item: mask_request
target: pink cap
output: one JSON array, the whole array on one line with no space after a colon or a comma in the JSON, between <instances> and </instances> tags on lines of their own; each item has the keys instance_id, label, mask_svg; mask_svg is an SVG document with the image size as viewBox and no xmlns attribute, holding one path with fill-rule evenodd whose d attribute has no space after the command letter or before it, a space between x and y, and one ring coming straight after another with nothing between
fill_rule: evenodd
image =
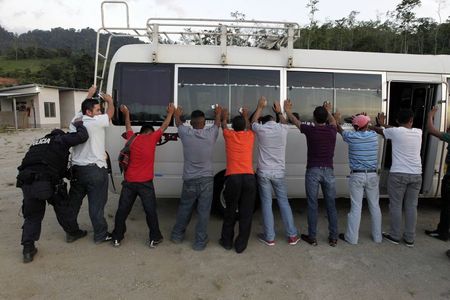
<instances>
[{"instance_id":1,"label":"pink cap","mask_svg":"<svg viewBox=\"0 0 450 300\"><path fill-rule=\"evenodd\" d=\"M353 117L352 121L352 125L356 125L358 128L362 128L366 126L370 121L370 117L368 116L362 115L358 115L354 117Z\"/></svg>"}]
</instances>

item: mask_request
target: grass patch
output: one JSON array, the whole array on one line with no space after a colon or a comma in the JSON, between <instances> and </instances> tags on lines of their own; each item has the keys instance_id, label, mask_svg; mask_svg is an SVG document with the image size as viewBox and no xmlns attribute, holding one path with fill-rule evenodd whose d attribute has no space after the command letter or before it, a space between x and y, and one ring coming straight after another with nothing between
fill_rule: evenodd
<instances>
[{"instance_id":1,"label":"grass patch","mask_svg":"<svg viewBox=\"0 0 450 300\"><path fill-rule=\"evenodd\" d=\"M47 59L24 59L14 60L8 59L4 56L0 56L0 75L4 73L11 72L18 70L24 70L28 68L31 72L36 72L42 69L42 65L57 64L61 64L67 61L69 59L62 57L53 58Z\"/></svg>"}]
</instances>

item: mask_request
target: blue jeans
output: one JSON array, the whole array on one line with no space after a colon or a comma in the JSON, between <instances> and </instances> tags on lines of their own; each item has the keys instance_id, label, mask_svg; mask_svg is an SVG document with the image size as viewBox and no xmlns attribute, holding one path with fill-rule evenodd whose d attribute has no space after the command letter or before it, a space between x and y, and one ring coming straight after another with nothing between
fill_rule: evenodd
<instances>
[{"instance_id":1,"label":"blue jeans","mask_svg":"<svg viewBox=\"0 0 450 300\"><path fill-rule=\"evenodd\" d=\"M89 214L94 230L94 241L98 242L104 240L108 233L107 234L108 225L104 216L104 208L106 204L108 195L108 176L107 169L92 165L87 166L73 166L73 176L69 193L70 203L78 217L83 198L87 195L89 204Z\"/></svg>"},{"instance_id":2,"label":"blue jeans","mask_svg":"<svg viewBox=\"0 0 450 300\"><path fill-rule=\"evenodd\" d=\"M272 172L271 174L266 172L258 172L258 181L259 195L261 200L264 229L265 239L271 241L275 239L274 222L274 218L272 208L272 188L274 190L287 237L294 237L299 233L295 226L292 212L287 195L287 187L284 176L284 172Z\"/></svg>"},{"instance_id":3,"label":"blue jeans","mask_svg":"<svg viewBox=\"0 0 450 300\"><path fill-rule=\"evenodd\" d=\"M183 241L186 229L190 221L195 205L196 203L197 213L197 218L198 218L195 231L195 241L193 247L194 249L199 250L203 249L206 245L208 241L207 227L209 219L213 194L213 189L214 181L213 177L203 177L199 178L191 179L183 181L183 186L175 224L172 231L171 238L172 240Z\"/></svg>"},{"instance_id":4,"label":"blue jeans","mask_svg":"<svg viewBox=\"0 0 450 300\"><path fill-rule=\"evenodd\" d=\"M378 174L374 172L375 173L351 173L349 180L349 187L351 204L351 208L348 214L347 229L346 228L345 239L351 244L357 244L358 240L362 206L363 198L365 192L369 209L371 215L372 235L374 242L379 243L382 241L381 225L382 221L382 217L379 204L379 183Z\"/></svg>"},{"instance_id":5,"label":"blue jeans","mask_svg":"<svg viewBox=\"0 0 450 300\"><path fill-rule=\"evenodd\" d=\"M319 186L321 186L327 210L329 237L331 239L337 239L338 235L337 218L337 212L335 204L335 197L336 193L335 186L335 179L332 168L318 167L314 167L306 169L305 180L305 186L307 198L308 214L308 234L310 238L315 238L317 231L318 207L318 198Z\"/></svg>"}]
</instances>

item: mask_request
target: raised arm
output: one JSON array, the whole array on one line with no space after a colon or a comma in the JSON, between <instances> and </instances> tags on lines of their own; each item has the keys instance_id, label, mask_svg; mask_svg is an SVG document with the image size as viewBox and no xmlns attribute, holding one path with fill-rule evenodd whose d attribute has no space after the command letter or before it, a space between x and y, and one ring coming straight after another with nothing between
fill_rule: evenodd
<instances>
[{"instance_id":1,"label":"raised arm","mask_svg":"<svg viewBox=\"0 0 450 300\"><path fill-rule=\"evenodd\" d=\"M431 110L428 112L427 129L430 134L441 139L443 135L443 132L441 132L437 129L434 126L434 118L438 108L437 106L433 106Z\"/></svg>"},{"instance_id":2,"label":"raised arm","mask_svg":"<svg viewBox=\"0 0 450 300\"><path fill-rule=\"evenodd\" d=\"M92 85L88 90L88 95L87 93L86 99L92 98L94 95L96 91L97 87L94 85Z\"/></svg>"},{"instance_id":3,"label":"raised arm","mask_svg":"<svg viewBox=\"0 0 450 300\"><path fill-rule=\"evenodd\" d=\"M343 130L341 126L341 113L338 111L336 111L333 116L335 120L336 123L337 131L342 135Z\"/></svg>"},{"instance_id":4,"label":"raised arm","mask_svg":"<svg viewBox=\"0 0 450 300\"><path fill-rule=\"evenodd\" d=\"M251 122L252 123L257 122L258 120L261 116L262 111L267 104L267 101L265 97L263 96L261 96L258 101L258 104L256 110L253 115Z\"/></svg>"},{"instance_id":5,"label":"raised arm","mask_svg":"<svg viewBox=\"0 0 450 300\"><path fill-rule=\"evenodd\" d=\"M126 105L120 105L120 110L124 116L124 118L126 129L127 132L132 130L130 118L130 114L129 110Z\"/></svg>"},{"instance_id":6,"label":"raised arm","mask_svg":"<svg viewBox=\"0 0 450 300\"><path fill-rule=\"evenodd\" d=\"M114 107L113 98L108 94L103 94L102 96L104 101L106 101L108 105L106 113L108 116L110 120L111 120L114 114Z\"/></svg>"},{"instance_id":7,"label":"raised arm","mask_svg":"<svg viewBox=\"0 0 450 300\"><path fill-rule=\"evenodd\" d=\"M288 123L286 119L283 115L281 111L281 106L279 101L274 101L272 108L275 113L279 118L280 123L282 124L286 124Z\"/></svg>"},{"instance_id":8,"label":"raised arm","mask_svg":"<svg viewBox=\"0 0 450 300\"><path fill-rule=\"evenodd\" d=\"M86 142L89 136L87 130L83 125L83 122L81 118L77 119L75 119L72 124L73 124L76 129L76 132L72 132L64 134L61 139L62 139L63 143L71 147Z\"/></svg>"},{"instance_id":9,"label":"raised arm","mask_svg":"<svg viewBox=\"0 0 450 300\"><path fill-rule=\"evenodd\" d=\"M215 116L215 120L214 125L218 127L222 126L221 125L222 112L223 108L219 105L217 105L214 110Z\"/></svg>"},{"instance_id":10,"label":"raised arm","mask_svg":"<svg viewBox=\"0 0 450 300\"><path fill-rule=\"evenodd\" d=\"M301 129L300 128L301 123L300 120L295 117L292 112L292 107L293 105L290 99L286 99L284 103L284 109L288 117L292 124L294 124L297 128Z\"/></svg>"},{"instance_id":11,"label":"raised arm","mask_svg":"<svg viewBox=\"0 0 450 300\"><path fill-rule=\"evenodd\" d=\"M250 129L249 113L248 108L244 106L243 108L242 106L242 110L241 114L245 121L245 127L247 130Z\"/></svg>"},{"instance_id":12,"label":"raised arm","mask_svg":"<svg viewBox=\"0 0 450 300\"><path fill-rule=\"evenodd\" d=\"M227 125L229 113L227 109L225 108L223 108L221 118L221 125L223 130L228 129L228 126Z\"/></svg>"},{"instance_id":13,"label":"raised arm","mask_svg":"<svg viewBox=\"0 0 450 300\"><path fill-rule=\"evenodd\" d=\"M160 128L161 131L163 132L167 129L169 125L175 110L175 107L173 103L172 102L168 104L167 111L167 115L165 119Z\"/></svg>"},{"instance_id":14,"label":"raised arm","mask_svg":"<svg viewBox=\"0 0 450 300\"><path fill-rule=\"evenodd\" d=\"M175 109L174 114L175 121L176 127L177 127L181 126L183 123L181 119L181 117L183 113L182 107L180 106L179 106Z\"/></svg>"},{"instance_id":15,"label":"raised arm","mask_svg":"<svg viewBox=\"0 0 450 300\"><path fill-rule=\"evenodd\" d=\"M384 113L378 113L376 118L377 124L377 126L373 126L369 127L370 129L375 131L376 133L382 135L384 138L384 130L382 127L386 128L387 126L385 123L385 117Z\"/></svg>"},{"instance_id":16,"label":"raised arm","mask_svg":"<svg viewBox=\"0 0 450 300\"><path fill-rule=\"evenodd\" d=\"M332 106L331 102L327 101L326 100L323 104L323 106L328 112L328 121L329 125L336 127L337 127L337 124L335 119L332 113Z\"/></svg>"}]
</instances>

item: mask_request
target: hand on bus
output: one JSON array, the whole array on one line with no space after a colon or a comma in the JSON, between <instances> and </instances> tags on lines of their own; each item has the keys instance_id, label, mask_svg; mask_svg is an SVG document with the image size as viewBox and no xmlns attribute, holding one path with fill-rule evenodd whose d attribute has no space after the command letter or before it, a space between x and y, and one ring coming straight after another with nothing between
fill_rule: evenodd
<instances>
[{"instance_id":1,"label":"hand on bus","mask_svg":"<svg viewBox=\"0 0 450 300\"><path fill-rule=\"evenodd\" d=\"M324 101L323 106L330 114L332 111L332 106L330 101Z\"/></svg>"},{"instance_id":2,"label":"hand on bus","mask_svg":"<svg viewBox=\"0 0 450 300\"><path fill-rule=\"evenodd\" d=\"M261 96L258 101L258 108L259 108L263 109L267 104L267 99L263 96Z\"/></svg>"},{"instance_id":3,"label":"hand on bus","mask_svg":"<svg viewBox=\"0 0 450 300\"><path fill-rule=\"evenodd\" d=\"M272 108L275 113L278 114L276 113L281 113L281 109L280 102L278 101L274 101L273 106Z\"/></svg>"},{"instance_id":4,"label":"hand on bus","mask_svg":"<svg viewBox=\"0 0 450 300\"><path fill-rule=\"evenodd\" d=\"M433 106L431 110L428 113L428 118L434 121L434 119L435 115L438 110L438 107L437 106Z\"/></svg>"},{"instance_id":5,"label":"hand on bus","mask_svg":"<svg viewBox=\"0 0 450 300\"><path fill-rule=\"evenodd\" d=\"M130 113L128 108L127 107L127 106L122 104L121 106L120 104L120 111L124 114L126 115Z\"/></svg>"},{"instance_id":6,"label":"hand on bus","mask_svg":"<svg viewBox=\"0 0 450 300\"><path fill-rule=\"evenodd\" d=\"M385 117L384 113L378 113L376 118L377 126L385 126Z\"/></svg>"},{"instance_id":7,"label":"hand on bus","mask_svg":"<svg viewBox=\"0 0 450 300\"><path fill-rule=\"evenodd\" d=\"M341 122L341 113L338 111L336 111L333 115L334 119L335 119L337 124L340 124Z\"/></svg>"},{"instance_id":8,"label":"hand on bus","mask_svg":"<svg viewBox=\"0 0 450 300\"><path fill-rule=\"evenodd\" d=\"M112 96L108 94L102 94L102 96L103 100L104 100L109 103L112 103L113 101Z\"/></svg>"},{"instance_id":9,"label":"hand on bus","mask_svg":"<svg viewBox=\"0 0 450 300\"><path fill-rule=\"evenodd\" d=\"M174 114L176 117L181 117L183 115L183 111L181 106L179 106L175 109Z\"/></svg>"},{"instance_id":10,"label":"hand on bus","mask_svg":"<svg viewBox=\"0 0 450 300\"><path fill-rule=\"evenodd\" d=\"M240 112L242 116L246 119L248 118L248 108L245 106L242 107Z\"/></svg>"},{"instance_id":11,"label":"hand on bus","mask_svg":"<svg viewBox=\"0 0 450 300\"><path fill-rule=\"evenodd\" d=\"M292 103L290 99L286 99L284 103L284 110L289 113L292 111L292 105L293 107Z\"/></svg>"},{"instance_id":12,"label":"hand on bus","mask_svg":"<svg viewBox=\"0 0 450 300\"><path fill-rule=\"evenodd\" d=\"M167 108L167 113L172 115L172 113L173 115L175 111L175 107L173 103L174 102L170 102Z\"/></svg>"},{"instance_id":13,"label":"hand on bus","mask_svg":"<svg viewBox=\"0 0 450 300\"><path fill-rule=\"evenodd\" d=\"M219 105L216 105L214 109L215 116L218 116L222 114L222 112L223 108Z\"/></svg>"}]
</instances>

